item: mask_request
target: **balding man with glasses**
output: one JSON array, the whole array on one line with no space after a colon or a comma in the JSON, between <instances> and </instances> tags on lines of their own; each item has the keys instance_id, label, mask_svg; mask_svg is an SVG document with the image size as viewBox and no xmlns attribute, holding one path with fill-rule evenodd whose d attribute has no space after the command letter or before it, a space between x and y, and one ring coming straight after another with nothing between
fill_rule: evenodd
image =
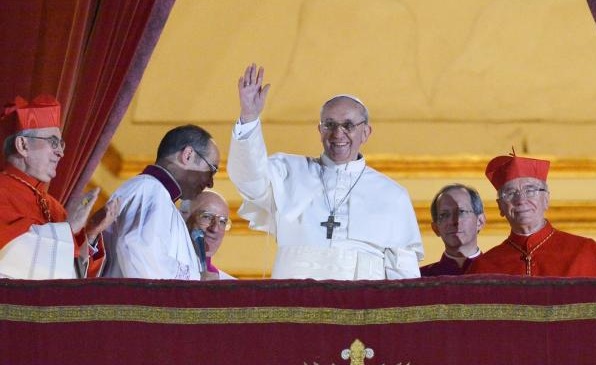
<instances>
[{"instance_id":1,"label":"balding man with glasses","mask_svg":"<svg viewBox=\"0 0 596 365\"><path fill-rule=\"evenodd\" d=\"M421 267L421 276L462 275L473 261L482 254L478 245L478 235L486 222L482 201L478 192L474 188L461 184L455 183L443 187L434 197L430 209L432 220L431 226L436 235L442 238L445 249L440 261Z\"/></svg>"},{"instance_id":2,"label":"balding man with glasses","mask_svg":"<svg viewBox=\"0 0 596 365\"><path fill-rule=\"evenodd\" d=\"M498 156L490 161L486 169L486 175L497 191L497 201L501 215L508 220L512 232L504 242L488 251L472 263L467 273L494 273L529 276L554 276L569 277L596 276L596 242L592 239L571 234L555 229L545 217L549 203L550 195L546 181L550 162L545 160L534 159L516 156L514 153L508 156Z\"/></svg>"},{"instance_id":3,"label":"balding man with glasses","mask_svg":"<svg viewBox=\"0 0 596 365\"><path fill-rule=\"evenodd\" d=\"M215 280L236 279L220 269L213 264L212 259L215 254L219 249L223 241L226 232L230 231L232 224L230 214L229 206L223 196L212 190L206 190L191 200L181 202L180 210L186 220L187 227L192 237L192 231L197 229L202 231L204 245L205 267L202 273L202 280Z\"/></svg>"},{"instance_id":4,"label":"balding man with glasses","mask_svg":"<svg viewBox=\"0 0 596 365\"><path fill-rule=\"evenodd\" d=\"M263 84L264 70L253 64L248 66L238 82L241 111L233 132L228 161L228 174L244 199L238 214L250 221L250 227L275 235L278 247L271 278L358 280L414 278L420 276L418 262L423 256L420 233L409 195L405 188L368 166L360 149L373 131L368 119L368 110L360 100L351 95L338 95L325 102L321 109L318 130L323 149L319 157L311 157L277 153L268 158L259 118L270 86Z\"/></svg>"},{"instance_id":5,"label":"balding man with glasses","mask_svg":"<svg viewBox=\"0 0 596 365\"><path fill-rule=\"evenodd\" d=\"M162 139L158 148L155 164L147 166L141 174L127 181L113 193L112 199L119 198L122 202L122 208L116 221L104 234L107 248L107 260L104 277L126 277L156 279L169 279L200 280L201 276L198 258L184 220L175 204L179 199L192 200L205 189L213 187L213 179L218 170L220 156L218 148L208 132L196 125L185 125L170 130Z\"/></svg>"},{"instance_id":6,"label":"balding man with glasses","mask_svg":"<svg viewBox=\"0 0 596 365\"><path fill-rule=\"evenodd\" d=\"M66 279L93 276L99 272L104 256L101 232L114 220L118 205L118 200L113 201L99 211L92 219L88 219L100 189L94 189L80 197L73 197L65 208L47 192L47 186L56 175L56 168L64 154L65 144L61 132L61 106L52 95L40 95L30 102L20 97L6 105L0 120L0 132L5 136L3 152L6 164L0 175L0 277L19 279Z\"/></svg>"}]
</instances>

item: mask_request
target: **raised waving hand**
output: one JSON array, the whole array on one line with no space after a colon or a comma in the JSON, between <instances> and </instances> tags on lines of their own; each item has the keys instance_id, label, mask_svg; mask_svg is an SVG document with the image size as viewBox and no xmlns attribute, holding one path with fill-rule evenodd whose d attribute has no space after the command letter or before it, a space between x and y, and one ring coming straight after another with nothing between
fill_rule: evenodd
<instances>
[{"instance_id":1,"label":"raised waving hand","mask_svg":"<svg viewBox=\"0 0 596 365\"><path fill-rule=\"evenodd\" d=\"M243 123L251 122L257 119L263 110L270 84L263 85L264 69L262 66L257 69L256 63L253 63L246 68L243 76L240 77L238 81L238 87L241 110L240 117L240 122Z\"/></svg>"}]
</instances>

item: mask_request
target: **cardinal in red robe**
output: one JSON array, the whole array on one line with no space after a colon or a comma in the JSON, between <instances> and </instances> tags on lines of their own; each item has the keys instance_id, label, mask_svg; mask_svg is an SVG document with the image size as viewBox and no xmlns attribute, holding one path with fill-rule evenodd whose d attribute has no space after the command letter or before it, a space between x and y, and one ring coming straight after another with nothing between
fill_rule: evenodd
<instances>
[{"instance_id":1,"label":"cardinal in red robe","mask_svg":"<svg viewBox=\"0 0 596 365\"><path fill-rule=\"evenodd\" d=\"M18 96L13 102L6 105L0 120L0 130L4 143L4 167L0 173L0 277L27 279L77 278L95 274L99 271L104 257L103 245L100 232L113 220L115 206L104 207L89 221L88 216L100 190L95 189L69 204L68 211L54 198L47 193L47 186L56 173L56 166L64 154L65 145L61 135L60 104L51 96L43 95L36 98L30 103Z\"/></svg>"},{"instance_id":2,"label":"cardinal in red robe","mask_svg":"<svg viewBox=\"0 0 596 365\"><path fill-rule=\"evenodd\" d=\"M507 219L511 228L511 233L504 242L485 253L472 263L467 273L495 273L532 276L590 277L596 276L596 243L593 239L575 235L558 230L544 218L549 202L549 190L546 182L550 161L519 157L514 154L507 156L499 156L490 161L486 169L486 175L498 193L497 201L501 215Z\"/></svg>"}]
</instances>

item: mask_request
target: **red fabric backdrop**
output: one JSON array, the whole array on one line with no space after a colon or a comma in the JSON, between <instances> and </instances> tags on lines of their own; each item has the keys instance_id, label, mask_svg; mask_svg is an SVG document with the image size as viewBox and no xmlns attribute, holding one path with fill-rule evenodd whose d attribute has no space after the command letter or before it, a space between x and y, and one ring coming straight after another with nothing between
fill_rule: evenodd
<instances>
[{"instance_id":1,"label":"red fabric backdrop","mask_svg":"<svg viewBox=\"0 0 596 365\"><path fill-rule=\"evenodd\" d=\"M588 5L590 9L595 20L596 20L596 0L587 0Z\"/></svg>"},{"instance_id":2,"label":"red fabric backdrop","mask_svg":"<svg viewBox=\"0 0 596 365\"><path fill-rule=\"evenodd\" d=\"M30 99L41 92L56 95L63 107L63 137L67 144L65 156L59 164L57 176L50 185L50 193L64 204L77 186L75 194L79 194L87 181L79 181L81 177L88 180L104 152L132 96L173 4L175 0L4 0L1 5L0 16L0 47L2 54L0 61L3 76L0 80L0 100L9 101L17 95Z\"/></svg>"},{"instance_id":3,"label":"red fabric backdrop","mask_svg":"<svg viewBox=\"0 0 596 365\"><path fill-rule=\"evenodd\" d=\"M121 279L42 281L0 280L0 363L13 364L207 364L211 365L248 364L351 364L340 355L358 339L375 354L363 364L404 365L445 364L593 364L596 357L596 279L534 278L471 275L463 277L447 277L389 281L369 281L351 282L300 280L194 282Z\"/></svg>"}]
</instances>

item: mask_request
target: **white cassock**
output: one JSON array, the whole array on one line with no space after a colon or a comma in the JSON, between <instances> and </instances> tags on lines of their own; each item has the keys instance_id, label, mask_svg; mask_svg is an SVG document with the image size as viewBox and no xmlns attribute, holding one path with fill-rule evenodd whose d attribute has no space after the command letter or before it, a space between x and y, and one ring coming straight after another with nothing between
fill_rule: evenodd
<instances>
[{"instance_id":1,"label":"white cassock","mask_svg":"<svg viewBox=\"0 0 596 365\"><path fill-rule=\"evenodd\" d=\"M344 164L337 165L325 155L317 158L277 153L268 158L259 120L242 125L237 123L233 132L228 160L228 174L244 199L239 211L240 216L250 221L250 228L271 233L276 236L278 248L272 274L273 278L301 278L351 280L366 279L395 279L420 277L418 261L423 260L423 248L416 218L407 190L384 175L366 166L364 158ZM335 221L341 224L334 228L331 240L327 238L327 228L321 225L330 215L330 211L335 208Z\"/></svg>"},{"instance_id":2,"label":"white cassock","mask_svg":"<svg viewBox=\"0 0 596 365\"><path fill-rule=\"evenodd\" d=\"M35 280L50 279L70 279L77 278L73 253L75 245L70 225L66 222L59 223L47 223L43 225L32 225L27 232L15 238L0 251L0 277L19 279L31 279ZM80 253L88 258L87 245L83 245Z\"/></svg>"},{"instance_id":3,"label":"white cassock","mask_svg":"<svg viewBox=\"0 0 596 365\"><path fill-rule=\"evenodd\" d=\"M174 203L170 194L163 184L155 177L144 173L129 180L114 192L112 198L121 197L121 208L118 219L103 233L107 262L102 276L135 278L200 280L198 261L184 220ZM172 176L162 168L163 173ZM156 166L151 166L155 169L162 169ZM170 183L175 182L172 177Z\"/></svg>"}]
</instances>

